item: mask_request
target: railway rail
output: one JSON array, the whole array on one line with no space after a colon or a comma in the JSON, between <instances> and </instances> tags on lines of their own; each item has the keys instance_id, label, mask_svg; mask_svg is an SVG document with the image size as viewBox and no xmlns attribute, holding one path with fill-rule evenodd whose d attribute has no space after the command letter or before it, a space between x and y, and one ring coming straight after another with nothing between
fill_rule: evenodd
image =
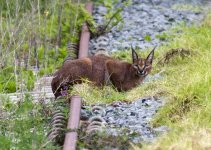
<instances>
[{"instance_id":1,"label":"railway rail","mask_svg":"<svg viewBox=\"0 0 211 150\"><path fill-rule=\"evenodd\" d=\"M76 149L77 137L78 135L76 131L75 130L78 129L79 124L80 120L80 113L81 109L82 99L80 96L76 95L75 95L70 98L70 115L68 121L67 129L73 130L75 131L71 131L67 133L66 132L65 139L63 149L64 150L74 150ZM82 28L82 32L81 34L79 47L78 58L87 57L88 55L88 48L90 36L86 23L85 22ZM87 3L86 6L86 10L91 14L92 14L93 4L91 3Z\"/></svg>"}]
</instances>

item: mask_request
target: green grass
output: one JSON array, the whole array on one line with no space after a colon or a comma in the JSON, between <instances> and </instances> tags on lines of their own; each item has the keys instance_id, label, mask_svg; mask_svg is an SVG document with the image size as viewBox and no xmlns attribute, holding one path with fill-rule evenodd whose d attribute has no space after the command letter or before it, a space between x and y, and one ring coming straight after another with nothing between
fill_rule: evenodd
<instances>
[{"instance_id":1,"label":"green grass","mask_svg":"<svg viewBox=\"0 0 211 150\"><path fill-rule=\"evenodd\" d=\"M54 145L50 142L48 140L46 134L48 133L49 129L49 127L48 129L50 117L51 105L45 105L45 107L39 103L33 103L33 99L28 95L29 96L26 95L25 99L22 101L16 104L13 103L5 97L0 97L0 149L3 150L7 150L11 149L22 150L36 149L37 150L46 149L50 150L54 149L59 149L59 147Z\"/></svg>"}]
</instances>

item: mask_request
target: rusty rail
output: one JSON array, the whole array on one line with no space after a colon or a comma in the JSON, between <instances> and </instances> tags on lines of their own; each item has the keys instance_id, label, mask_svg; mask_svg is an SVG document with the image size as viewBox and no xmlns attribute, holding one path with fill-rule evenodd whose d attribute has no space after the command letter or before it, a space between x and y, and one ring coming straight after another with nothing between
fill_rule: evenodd
<instances>
[{"instance_id":1,"label":"rusty rail","mask_svg":"<svg viewBox=\"0 0 211 150\"><path fill-rule=\"evenodd\" d=\"M80 120L80 115L81 103L82 101L80 96L75 95L70 98L70 115L68 121L68 126L67 124L68 129L73 130L71 131L67 133L66 132L65 140L63 148L63 150L75 150L76 148L77 137L77 133L76 129L78 128Z\"/></svg>"},{"instance_id":2,"label":"rusty rail","mask_svg":"<svg viewBox=\"0 0 211 150\"><path fill-rule=\"evenodd\" d=\"M78 57L80 58L89 56L88 55L88 49L89 45L90 33L89 31L86 23L85 22L82 28L82 31L80 39L79 52ZM86 10L91 14L92 14L93 6L94 5L90 2L91 3L87 3L86 6Z\"/></svg>"},{"instance_id":3,"label":"rusty rail","mask_svg":"<svg viewBox=\"0 0 211 150\"><path fill-rule=\"evenodd\" d=\"M64 150L74 150L76 149L77 137L78 136L77 131L79 125L80 119L80 113L81 109L82 99L80 96L76 95L75 95L70 98L70 115L68 121L67 129L68 129L71 131L66 133L65 138L63 149ZM88 57L88 47L90 36L86 23L85 22L82 28L82 31L80 39L79 51L78 58ZM93 5L91 2L86 4L86 9L91 15L92 13Z\"/></svg>"}]
</instances>

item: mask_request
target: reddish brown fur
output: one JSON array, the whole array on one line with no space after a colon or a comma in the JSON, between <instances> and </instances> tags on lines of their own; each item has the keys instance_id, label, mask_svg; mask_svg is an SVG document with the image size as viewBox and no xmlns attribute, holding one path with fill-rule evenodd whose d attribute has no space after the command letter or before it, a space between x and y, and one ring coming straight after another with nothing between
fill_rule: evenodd
<instances>
[{"instance_id":1,"label":"reddish brown fur","mask_svg":"<svg viewBox=\"0 0 211 150\"><path fill-rule=\"evenodd\" d=\"M138 59L138 57L134 50L133 53L134 54L133 58L133 64L131 64L127 62L123 62L104 55L103 54L92 56L92 57L73 60L69 60L64 63L61 69L56 72L53 79L51 84L53 92L57 98L60 94L61 87L64 85L72 86L74 84L80 83L83 81L80 79L86 78L91 81L96 85L99 86L103 86L109 81L116 87L118 91L126 91L131 89L141 83L144 79L150 72L152 68L152 62L153 56L149 58L145 59ZM143 75L140 75L140 68L144 68L144 64L148 66L144 69L147 73ZM154 50L153 50L148 57L154 54ZM138 64L139 68L138 70L136 65ZM139 69L139 73L138 72Z\"/></svg>"}]
</instances>

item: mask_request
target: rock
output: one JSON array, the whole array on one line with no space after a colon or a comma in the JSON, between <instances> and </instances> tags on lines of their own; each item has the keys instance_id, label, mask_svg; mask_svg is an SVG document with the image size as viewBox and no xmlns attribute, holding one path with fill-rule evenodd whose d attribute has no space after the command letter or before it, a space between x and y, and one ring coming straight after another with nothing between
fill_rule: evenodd
<instances>
[{"instance_id":1,"label":"rock","mask_svg":"<svg viewBox=\"0 0 211 150\"><path fill-rule=\"evenodd\" d=\"M103 118L107 123L106 128L106 133L109 134L119 135L119 134L131 136L130 139L137 142L154 140L159 132L163 132L162 127L160 130L159 128L154 130L150 125L150 121L153 117L160 106L162 106L163 101L159 99L155 99L151 97L145 97L147 98L139 99L131 103L120 102L118 101L104 107L106 112ZM96 104L95 107L97 107ZM89 110L91 109L90 107ZM82 114L84 113L83 111ZM127 129L126 131L124 130Z\"/></svg>"},{"instance_id":2,"label":"rock","mask_svg":"<svg viewBox=\"0 0 211 150\"><path fill-rule=\"evenodd\" d=\"M170 129L166 126L161 126L159 127L155 128L152 130L158 133L166 132Z\"/></svg>"}]
</instances>

